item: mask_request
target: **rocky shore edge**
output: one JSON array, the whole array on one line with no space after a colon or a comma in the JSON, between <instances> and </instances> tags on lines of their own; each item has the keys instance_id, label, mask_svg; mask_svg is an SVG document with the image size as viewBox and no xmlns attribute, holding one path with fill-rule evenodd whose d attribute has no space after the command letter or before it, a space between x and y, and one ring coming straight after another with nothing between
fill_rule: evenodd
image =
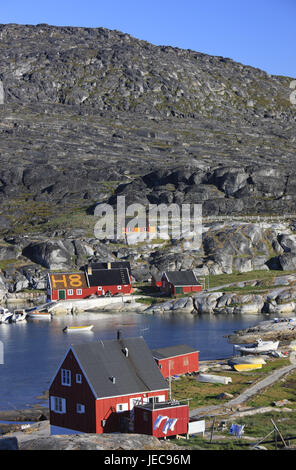
<instances>
[{"instance_id":1,"label":"rocky shore edge","mask_svg":"<svg viewBox=\"0 0 296 470\"><path fill-rule=\"evenodd\" d=\"M272 314L288 314L294 312L296 308L296 274L285 275L275 278L272 286L268 288L263 287L261 293L241 293L236 291L239 289L249 288L249 290L260 288L261 280L247 281L219 287L188 297L184 297L177 299L171 299L162 303L154 304L143 311L146 313L159 313L180 311L185 313L214 314L259 314L263 313ZM230 291L232 286L233 292Z\"/></svg>"}]
</instances>

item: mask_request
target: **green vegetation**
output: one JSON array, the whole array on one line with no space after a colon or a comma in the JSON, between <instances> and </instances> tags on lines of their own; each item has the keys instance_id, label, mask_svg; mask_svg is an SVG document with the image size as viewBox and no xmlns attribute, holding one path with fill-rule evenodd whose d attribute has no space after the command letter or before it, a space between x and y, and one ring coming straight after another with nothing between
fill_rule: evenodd
<instances>
[{"instance_id":1,"label":"green vegetation","mask_svg":"<svg viewBox=\"0 0 296 470\"><path fill-rule=\"evenodd\" d=\"M272 359L260 369L243 372L231 371L213 372L217 375L231 377L232 382L226 385L220 384L205 383L197 381L195 376L186 376L172 382L172 394L174 399L190 399L189 405L191 409L202 406L223 405L227 399L222 399L217 397L223 392L227 392L235 396L240 394L253 383L264 378L274 370L288 364L288 359L284 358L277 359Z\"/></svg>"},{"instance_id":2,"label":"green vegetation","mask_svg":"<svg viewBox=\"0 0 296 470\"><path fill-rule=\"evenodd\" d=\"M275 277L286 275L294 273L294 271L290 271L268 270L269 271L261 270L248 271L250 272L241 273L235 272L231 274L227 274L211 275L209 277L209 288L218 287L227 284L258 280L273 281ZM227 288L223 288L224 291ZM233 289L231 286L231 290Z\"/></svg>"},{"instance_id":3,"label":"green vegetation","mask_svg":"<svg viewBox=\"0 0 296 470\"><path fill-rule=\"evenodd\" d=\"M194 398L189 401L190 409L203 406L221 405L221 414L215 417L214 439L210 443L210 433L212 429L213 418L206 418L206 434L204 438L199 435L191 437L187 440L177 440L174 442L184 448L197 449L220 450L247 450L258 441L270 433L272 434L265 439L271 442L274 438L272 420L276 423L285 440L296 435L296 422L295 418L296 404L296 372L293 372L259 393L245 403L246 407L254 408L274 406L274 403L280 400L289 400L287 407L293 411L280 412L273 411L232 419L223 412L223 404L227 399L216 398L221 392L226 392L236 396L256 382L263 379L274 370L289 364L288 358L271 359L260 369L242 373L231 371L215 372L215 375L226 375L232 378L232 382L226 385L197 382L194 376L183 377L176 381L172 381L172 395L174 399ZM244 425L244 435L247 439L230 436L228 431L232 423ZM219 422L227 419L226 431L222 432L219 428ZM274 449L276 445L272 442L266 443L261 443L268 449ZM279 436L277 440L278 449L283 446Z\"/></svg>"}]
</instances>

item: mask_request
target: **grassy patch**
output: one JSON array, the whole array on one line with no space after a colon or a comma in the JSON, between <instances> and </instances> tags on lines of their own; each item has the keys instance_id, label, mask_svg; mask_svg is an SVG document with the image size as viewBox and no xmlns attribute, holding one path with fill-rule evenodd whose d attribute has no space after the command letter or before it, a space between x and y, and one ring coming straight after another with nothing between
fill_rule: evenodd
<instances>
[{"instance_id":1,"label":"grassy patch","mask_svg":"<svg viewBox=\"0 0 296 470\"><path fill-rule=\"evenodd\" d=\"M256 270L243 273L222 274L216 275L209 275L209 288L218 287L226 284L235 283L256 280L272 280L276 277L295 273L295 271L287 271L271 270L267 271ZM206 280L208 279L206 275Z\"/></svg>"},{"instance_id":2,"label":"grassy patch","mask_svg":"<svg viewBox=\"0 0 296 470\"><path fill-rule=\"evenodd\" d=\"M289 360L286 358L281 358L277 359L270 359L267 364L262 366L262 369L252 370L254 371L239 372L230 370L225 371L209 372L218 375L232 377L232 382L226 385L222 384L216 384L200 382L196 380L196 376L185 376L177 380L172 380L172 394L174 399L190 399L189 405L191 409L204 406L219 405L223 406L223 403L229 399L222 399L217 396L224 392L231 393L234 397L240 394L254 383L264 378L274 370L289 364Z\"/></svg>"}]
</instances>

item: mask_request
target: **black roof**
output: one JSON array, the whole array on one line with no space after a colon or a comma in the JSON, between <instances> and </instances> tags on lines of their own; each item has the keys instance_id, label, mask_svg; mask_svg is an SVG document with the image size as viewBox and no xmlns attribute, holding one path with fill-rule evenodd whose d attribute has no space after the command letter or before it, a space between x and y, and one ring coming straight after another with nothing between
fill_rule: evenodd
<instances>
[{"instance_id":1,"label":"black roof","mask_svg":"<svg viewBox=\"0 0 296 470\"><path fill-rule=\"evenodd\" d=\"M97 262L91 263L88 265L86 265L91 267L93 271L98 270L104 269L108 269L108 266L109 264L111 269L127 268L131 273L131 269L130 262L126 261L122 261L118 262Z\"/></svg>"},{"instance_id":2,"label":"black roof","mask_svg":"<svg viewBox=\"0 0 296 470\"><path fill-rule=\"evenodd\" d=\"M199 285L199 282L197 280L193 271L165 271L164 275L165 274L167 278L170 283L176 286L197 285Z\"/></svg>"},{"instance_id":3,"label":"black roof","mask_svg":"<svg viewBox=\"0 0 296 470\"><path fill-rule=\"evenodd\" d=\"M88 278L90 287L95 286L121 285L129 285L130 281L129 274L127 268L121 269L106 269L96 270L90 275L86 274Z\"/></svg>"},{"instance_id":4,"label":"black roof","mask_svg":"<svg viewBox=\"0 0 296 470\"><path fill-rule=\"evenodd\" d=\"M161 373L143 337L135 338L123 338L115 340L99 341L89 343L70 345L79 362L97 398L104 398L138 393L152 391L168 390L168 385ZM129 350L127 357L124 352L125 347ZM116 382L111 381L113 376Z\"/></svg>"},{"instance_id":5,"label":"black roof","mask_svg":"<svg viewBox=\"0 0 296 470\"><path fill-rule=\"evenodd\" d=\"M194 348L190 346L184 345L186 344L180 344L182 345L170 346L168 347L155 349L151 351L154 358L159 359L164 359L195 352L197 352L198 351Z\"/></svg>"}]
</instances>

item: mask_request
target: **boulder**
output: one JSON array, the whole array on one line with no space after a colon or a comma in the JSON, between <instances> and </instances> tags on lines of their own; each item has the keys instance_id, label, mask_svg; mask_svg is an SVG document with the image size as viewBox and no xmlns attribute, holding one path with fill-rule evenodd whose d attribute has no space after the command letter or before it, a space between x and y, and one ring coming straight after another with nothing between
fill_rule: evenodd
<instances>
[{"instance_id":1,"label":"boulder","mask_svg":"<svg viewBox=\"0 0 296 470\"><path fill-rule=\"evenodd\" d=\"M71 269L73 267L74 247L72 243L66 240L49 240L44 242L34 243L34 242L25 247L23 251L23 255L28 258L32 261L48 269L53 270Z\"/></svg>"},{"instance_id":2,"label":"boulder","mask_svg":"<svg viewBox=\"0 0 296 470\"><path fill-rule=\"evenodd\" d=\"M296 253L296 236L294 235L289 235L283 234L278 237L278 239L279 243L285 252L291 252Z\"/></svg>"},{"instance_id":3,"label":"boulder","mask_svg":"<svg viewBox=\"0 0 296 470\"><path fill-rule=\"evenodd\" d=\"M217 299L218 299L224 294L221 292L214 292L216 293L202 294L194 296L194 305L197 312L202 314L205 313L209 314L213 312L215 308L217 303Z\"/></svg>"},{"instance_id":4,"label":"boulder","mask_svg":"<svg viewBox=\"0 0 296 470\"><path fill-rule=\"evenodd\" d=\"M242 258L234 258L233 263L233 270L238 272L240 273L252 271L253 267L252 266L252 259L248 258Z\"/></svg>"},{"instance_id":5,"label":"boulder","mask_svg":"<svg viewBox=\"0 0 296 470\"><path fill-rule=\"evenodd\" d=\"M280 255L279 254L278 259L281 269L285 271L290 270L288 271L292 270L291 271L296 269L296 253L292 252L287 252Z\"/></svg>"}]
</instances>

